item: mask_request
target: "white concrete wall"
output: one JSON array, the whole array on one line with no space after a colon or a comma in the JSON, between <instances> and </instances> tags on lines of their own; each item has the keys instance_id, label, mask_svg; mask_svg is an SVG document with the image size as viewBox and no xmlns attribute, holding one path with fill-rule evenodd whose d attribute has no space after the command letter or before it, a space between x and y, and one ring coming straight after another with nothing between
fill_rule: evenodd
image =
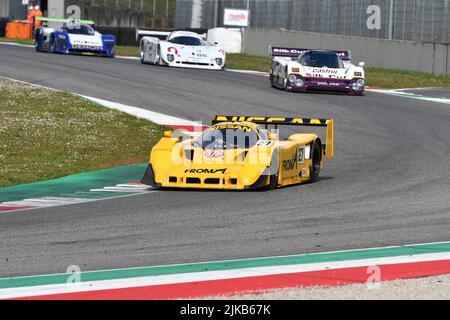
<instances>
[{"instance_id":1,"label":"white concrete wall","mask_svg":"<svg viewBox=\"0 0 450 320\"><path fill-rule=\"evenodd\" d=\"M241 29L225 28L214 28L208 30L207 41L211 43L217 43L221 47L228 53L241 53L242 47L241 49L242 43L242 36Z\"/></svg>"},{"instance_id":2,"label":"white concrete wall","mask_svg":"<svg viewBox=\"0 0 450 320\"><path fill-rule=\"evenodd\" d=\"M368 67L374 67L415 71L438 74L445 74L450 75L450 46L445 44L423 43L407 41L393 41L381 39L353 37L306 32L292 31L286 31L270 29L257 29L249 28L244 31L243 38L243 53L258 55L268 55L268 49L269 45L278 46L321 49L352 50L352 62L364 61Z\"/></svg>"}]
</instances>

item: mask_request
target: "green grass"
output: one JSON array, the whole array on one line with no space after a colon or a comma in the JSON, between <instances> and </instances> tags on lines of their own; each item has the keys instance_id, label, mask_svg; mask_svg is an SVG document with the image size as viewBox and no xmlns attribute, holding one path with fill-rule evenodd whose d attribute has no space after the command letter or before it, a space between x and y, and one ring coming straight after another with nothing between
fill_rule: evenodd
<instances>
[{"instance_id":1,"label":"green grass","mask_svg":"<svg viewBox=\"0 0 450 320\"><path fill-rule=\"evenodd\" d=\"M34 41L30 39L11 39L4 37L0 37L0 42L18 43L20 44L33 45L34 43Z\"/></svg>"},{"instance_id":2,"label":"green grass","mask_svg":"<svg viewBox=\"0 0 450 320\"><path fill-rule=\"evenodd\" d=\"M140 51L139 47L129 46L116 46L116 55L121 56L132 56L139 57L140 55Z\"/></svg>"},{"instance_id":3,"label":"green grass","mask_svg":"<svg viewBox=\"0 0 450 320\"><path fill-rule=\"evenodd\" d=\"M438 76L431 74L418 72L397 70L391 70L376 68L365 68L366 72L366 79L367 85L377 87L391 89L417 88L428 87L450 87L450 76Z\"/></svg>"},{"instance_id":4,"label":"green grass","mask_svg":"<svg viewBox=\"0 0 450 320\"><path fill-rule=\"evenodd\" d=\"M0 78L0 186L5 186L55 178L71 174L120 165L145 162L148 158L149 151L153 145L161 136L164 128L148 121L136 118L121 112L104 108L71 94L38 88Z\"/></svg>"}]
</instances>

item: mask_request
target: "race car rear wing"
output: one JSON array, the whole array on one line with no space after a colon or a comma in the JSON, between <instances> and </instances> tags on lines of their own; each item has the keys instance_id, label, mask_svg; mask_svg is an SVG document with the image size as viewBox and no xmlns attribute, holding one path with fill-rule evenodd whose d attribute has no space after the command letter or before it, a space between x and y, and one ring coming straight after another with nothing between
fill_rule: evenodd
<instances>
[{"instance_id":1,"label":"race car rear wing","mask_svg":"<svg viewBox=\"0 0 450 320\"><path fill-rule=\"evenodd\" d=\"M74 23L80 23L94 25L95 23L95 21L91 20L86 20L70 19L48 18L50 17L35 17L35 20L45 22L55 22Z\"/></svg>"},{"instance_id":2,"label":"race car rear wing","mask_svg":"<svg viewBox=\"0 0 450 320\"><path fill-rule=\"evenodd\" d=\"M334 120L332 119L301 118L270 117L228 116L217 115L212 121L212 125L223 122L251 122L256 124L269 125L273 125L276 127L280 125L289 126L321 127L326 127L326 136L325 151L326 159L329 160L333 158L334 154Z\"/></svg>"},{"instance_id":3,"label":"race car rear wing","mask_svg":"<svg viewBox=\"0 0 450 320\"><path fill-rule=\"evenodd\" d=\"M269 49L269 53L271 56L286 57L290 57L295 58L308 51L315 50L320 50L318 49L314 49L296 48L278 47L274 47L270 46ZM339 57L343 60L351 60L351 51L341 50L328 50L334 52L339 55Z\"/></svg>"},{"instance_id":4,"label":"race car rear wing","mask_svg":"<svg viewBox=\"0 0 450 320\"><path fill-rule=\"evenodd\" d=\"M147 30L136 28L136 40L138 41L140 36L151 36L159 38L168 36L173 32L171 31L167 31L151 30ZM204 39L206 39L207 38L207 34L205 33L201 34L198 34Z\"/></svg>"}]
</instances>

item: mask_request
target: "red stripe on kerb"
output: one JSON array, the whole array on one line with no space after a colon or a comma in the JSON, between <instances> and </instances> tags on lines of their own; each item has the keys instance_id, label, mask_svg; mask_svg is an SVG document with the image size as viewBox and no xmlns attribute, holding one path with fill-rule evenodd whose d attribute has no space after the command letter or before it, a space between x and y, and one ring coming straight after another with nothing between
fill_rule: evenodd
<instances>
[{"instance_id":1,"label":"red stripe on kerb","mask_svg":"<svg viewBox=\"0 0 450 320\"><path fill-rule=\"evenodd\" d=\"M268 290L300 287L325 286L340 286L366 282L371 275L367 271L367 267L357 267L353 268L341 269L264 276L259 276L236 279L220 280L140 287L62 294L32 297L28 299L49 300L63 300L76 299L97 300L120 299L135 299L139 300L150 299L160 300L164 299L195 298L222 295L230 295L268 292ZM401 279L416 278L450 273L450 260L440 260L442 261L422 262L380 266L381 272L381 281L388 281Z\"/></svg>"},{"instance_id":2,"label":"red stripe on kerb","mask_svg":"<svg viewBox=\"0 0 450 320\"><path fill-rule=\"evenodd\" d=\"M32 208L34 207L26 206L1 206L0 204L0 211L14 211L28 209Z\"/></svg>"},{"instance_id":3,"label":"red stripe on kerb","mask_svg":"<svg viewBox=\"0 0 450 320\"><path fill-rule=\"evenodd\" d=\"M186 131L193 132L195 131L200 132L204 131L207 127L205 126L198 126L180 125L165 125L168 127L175 129L182 130Z\"/></svg>"}]
</instances>

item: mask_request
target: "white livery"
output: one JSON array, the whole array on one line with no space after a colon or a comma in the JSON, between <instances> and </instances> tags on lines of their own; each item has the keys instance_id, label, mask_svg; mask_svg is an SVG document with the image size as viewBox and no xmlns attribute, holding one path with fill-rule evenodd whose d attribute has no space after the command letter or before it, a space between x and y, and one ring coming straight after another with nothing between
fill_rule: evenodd
<instances>
[{"instance_id":1,"label":"white livery","mask_svg":"<svg viewBox=\"0 0 450 320\"><path fill-rule=\"evenodd\" d=\"M172 67L197 68L199 69L222 70L226 67L226 53L224 49L214 44L210 44L203 39L202 35L192 32L185 31L163 32L138 30L136 35L167 35L166 40L161 40L157 37L145 36L140 40L140 52L141 62L150 64L171 66Z\"/></svg>"},{"instance_id":2,"label":"white livery","mask_svg":"<svg viewBox=\"0 0 450 320\"><path fill-rule=\"evenodd\" d=\"M359 66L352 65L351 59L351 55L350 51L339 51L304 49L277 47L270 47L270 53L273 57L270 78L272 86L289 91L302 92L315 91L319 90L323 91L344 92L354 95L364 95L365 78L364 63L360 62Z\"/></svg>"}]
</instances>

